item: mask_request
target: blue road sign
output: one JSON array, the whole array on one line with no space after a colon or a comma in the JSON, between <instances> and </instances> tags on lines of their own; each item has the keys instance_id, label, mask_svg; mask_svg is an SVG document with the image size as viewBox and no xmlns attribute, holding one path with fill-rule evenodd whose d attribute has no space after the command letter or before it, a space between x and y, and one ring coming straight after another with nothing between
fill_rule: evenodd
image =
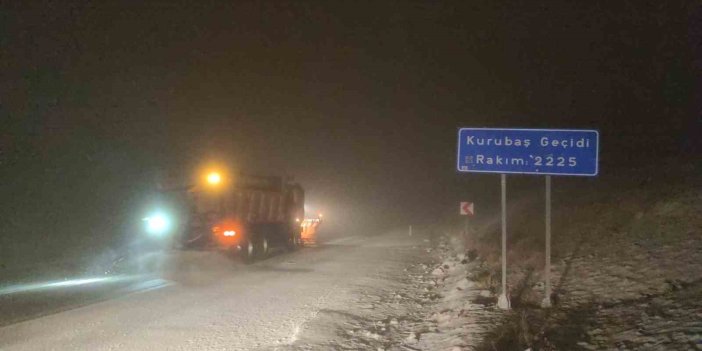
<instances>
[{"instance_id":1,"label":"blue road sign","mask_svg":"<svg viewBox=\"0 0 702 351\"><path fill-rule=\"evenodd\" d=\"M500 173L536 174L570 176L596 176L598 172L599 132L595 130L522 129L470 128L460 128L458 135L458 153L457 168L459 172Z\"/></svg>"}]
</instances>

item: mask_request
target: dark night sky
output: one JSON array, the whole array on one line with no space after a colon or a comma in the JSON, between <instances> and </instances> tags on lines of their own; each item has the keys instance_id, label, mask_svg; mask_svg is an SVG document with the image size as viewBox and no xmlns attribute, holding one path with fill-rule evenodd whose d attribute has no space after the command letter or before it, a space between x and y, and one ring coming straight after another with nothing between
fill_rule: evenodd
<instances>
[{"instance_id":1,"label":"dark night sky","mask_svg":"<svg viewBox=\"0 0 702 351\"><path fill-rule=\"evenodd\" d=\"M481 0L437 3L393 1L349 2L192 2L157 2L141 6L89 5L60 1L13 5L4 1L0 15L0 97L0 176L5 215L31 206L39 217L53 211L50 204L69 203L56 217L57 224L65 213L122 211L147 184L155 169L221 159L237 168L262 173L293 174L308 189L309 203L349 222L390 226L420 217L419 222L441 214L472 187L478 192L490 178L458 176L454 171L456 127L481 126L597 128L602 132L604 168L617 160L633 161L692 151L700 135L700 65L700 12L698 6L681 1L564 1L506 2Z\"/></svg>"}]
</instances>

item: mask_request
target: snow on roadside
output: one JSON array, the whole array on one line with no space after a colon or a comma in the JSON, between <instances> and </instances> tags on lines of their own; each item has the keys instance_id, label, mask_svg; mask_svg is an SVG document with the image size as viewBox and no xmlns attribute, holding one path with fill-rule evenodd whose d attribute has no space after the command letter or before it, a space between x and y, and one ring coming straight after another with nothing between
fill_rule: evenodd
<instances>
[{"instance_id":1,"label":"snow on roadside","mask_svg":"<svg viewBox=\"0 0 702 351\"><path fill-rule=\"evenodd\" d=\"M495 308L495 296L491 291L484 288L473 278L481 263L470 255L442 242L437 249L436 255L441 259L441 263L431 271L431 275L434 279L436 287L433 292L441 297L428 308L428 321L432 323L434 327L432 331L424 334L416 345L417 349L430 350L471 350L481 344L485 335L495 323L499 322L502 317L503 313Z\"/></svg>"},{"instance_id":2,"label":"snow on roadside","mask_svg":"<svg viewBox=\"0 0 702 351\"><path fill-rule=\"evenodd\" d=\"M405 263L406 268L401 272L387 273L382 277L383 283L369 281L360 297L359 301L346 312L337 312L327 320L319 320L317 328L326 323L341 326L337 332L340 338L327 346L339 350L444 350L455 351L475 349L481 343L484 336L503 316L503 312L494 308L496 299L493 293L481 287L480 283L474 281L474 271L480 268L481 263L458 248L443 241L436 248L420 247L422 258L412 263Z\"/></svg>"}]
</instances>

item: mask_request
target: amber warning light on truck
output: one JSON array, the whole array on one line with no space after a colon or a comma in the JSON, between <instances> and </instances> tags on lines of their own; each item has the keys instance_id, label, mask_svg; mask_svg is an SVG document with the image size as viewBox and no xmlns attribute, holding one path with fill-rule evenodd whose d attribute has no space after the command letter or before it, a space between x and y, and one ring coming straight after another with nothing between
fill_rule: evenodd
<instances>
[{"instance_id":1,"label":"amber warning light on truck","mask_svg":"<svg viewBox=\"0 0 702 351\"><path fill-rule=\"evenodd\" d=\"M214 186L220 184L222 180L220 173L218 172L213 171L213 172L208 173L206 177L207 183Z\"/></svg>"}]
</instances>

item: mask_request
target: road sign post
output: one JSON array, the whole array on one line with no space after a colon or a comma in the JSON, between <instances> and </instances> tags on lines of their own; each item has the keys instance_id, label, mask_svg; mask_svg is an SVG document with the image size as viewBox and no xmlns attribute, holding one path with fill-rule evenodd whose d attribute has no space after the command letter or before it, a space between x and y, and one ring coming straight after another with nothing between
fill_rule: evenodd
<instances>
[{"instance_id":1,"label":"road sign post","mask_svg":"<svg viewBox=\"0 0 702 351\"><path fill-rule=\"evenodd\" d=\"M594 130L528 129L466 128L460 128L458 134L457 167L458 172L479 173L492 173L501 174L502 244L502 290L498 300L498 306L507 310L510 306L506 278L507 272L506 263L506 174L533 174L546 176L546 204L545 213L546 257L544 277L546 288L543 307L551 307L551 283L550 279L551 253L551 175L560 176L594 176L598 175L599 133Z\"/></svg>"},{"instance_id":2,"label":"road sign post","mask_svg":"<svg viewBox=\"0 0 702 351\"><path fill-rule=\"evenodd\" d=\"M474 216L474 203L470 202L461 202L460 205L460 212L459 210L460 215L462 215L466 216L464 226L464 235L468 235L469 231L469 218L473 216Z\"/></svg>"},{"instance_id":3,"label":"road sign post","mask_svg":"<svg viewBox=\"0 0 702 351\"><path fill-rule=\"evenodd\" d=\"M469 216L473 216L475 212L474 207L475 209L474 203L470 202L461 202L460 205L460 214L463 215Z\"/></svg>"},{"instance_id":4,"label":"road sign post","mask_svg":"<svg viewBox=\"0 0 702 351\"><path fill-rule=\"evenodd\" d=\"M542 307L551 307L551 296L552 294L550 277L551 273L551 176L546 174L545 179L545 267L544 271L545 287L545 295L542 303Z\"/></svg>"},{"instance_id":5,"label":"road sign post","mask_svg":"<svg viewBox=\"0 0 702 351\"><path fill-rule=\"evenodd\" d=\"M506 174L502 173L501 176L501 230L502 228L501 237L501 263L502 267L501 280L501 293L498 299L498 307L504 309L510 309L510 303L507 288L507 258L506 260L507 252L507 239L506 204Z\"/></svg>"}]
</instances>

